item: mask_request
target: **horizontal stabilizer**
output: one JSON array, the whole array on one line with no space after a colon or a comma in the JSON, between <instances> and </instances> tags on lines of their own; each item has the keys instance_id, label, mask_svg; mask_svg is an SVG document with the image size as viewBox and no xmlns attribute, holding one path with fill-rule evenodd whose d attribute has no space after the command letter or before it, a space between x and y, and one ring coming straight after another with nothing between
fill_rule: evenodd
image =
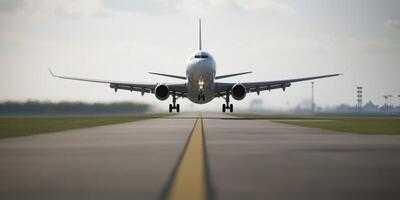
<instances>
[{"instance_id":1,"label":"horizontal stabilizer","mask_svg":"<svg viewBox=\"0 0 400 200\"><path fill-rule=\"evenodd\" d=\"M216 76L215 79L221 79L235 76L247 74L251 73L253 72L250 71L246 72L239 73L224 75L220 76Z\"/></svg>"},{"instance_id":2,"label":"horizontal stabilizer","mask_svg":"<svg viewBox=\"0 0 400 200\"><path fill-rule=\"evenodd\" d=\"M185 80L186 80L186 77L184 76L173 75L167 74L157 73L153 72L149 72L149 74L157 75L162 76L174 78Z\"/></svg>"}]
</instances>

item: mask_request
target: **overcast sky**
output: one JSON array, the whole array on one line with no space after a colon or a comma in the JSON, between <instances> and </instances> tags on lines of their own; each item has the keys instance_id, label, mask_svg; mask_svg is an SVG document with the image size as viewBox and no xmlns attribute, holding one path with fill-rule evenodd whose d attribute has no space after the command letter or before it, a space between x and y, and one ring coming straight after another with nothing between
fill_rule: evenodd
<instances>
[{"instance_id":1,"label":"overcast sky","mask_svg":"<svg viewBox=\"0 0 400 200\"><path fill-rule=\"evenodd\" d=\"M144 96L126 91L114 92L108 85L70 81L52 78L48 73L47 67L59 74L113 80L145 82L181 82L178 80L148 75L148 71L184 75L186 58L197 48L197 19L203 18L203 48L215 57L217 64L217 75L252 70L253 74L227 79L223 81L236 82L274 80L343 72L343 76L315 81L315 99L318 105L329 106L345 103L354 105L356 101L356 85L364 86L364 101L369 100L383 104L382 94L400 95L400 1L358 0L309 0L305 1L295 0L286 1L274 0L173 0L169 1L153 0L0 0L0 101L11 100L75 100L93 102L103 102L127 100L157 103L163 108L169 104L171 99L160 103L151 93ZM310 82L294 84L284 92L280 90L249 95L242 102L234 102L237 107L245 107L254 99L262 99L265 107L272 108L292 107L309 99L311 95ZM180 102L186 108L219 109L223 99L215 99L208 105L194 106L186 99ZM399 101L397 97L392 101L397 105Z\"/></svg>"}]
</instances>

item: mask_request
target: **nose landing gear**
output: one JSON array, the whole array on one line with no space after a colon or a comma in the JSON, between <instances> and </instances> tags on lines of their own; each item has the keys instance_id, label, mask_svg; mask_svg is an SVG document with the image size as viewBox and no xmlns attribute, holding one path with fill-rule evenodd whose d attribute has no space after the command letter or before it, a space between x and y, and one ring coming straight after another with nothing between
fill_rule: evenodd
<instances>
[{"instance_id":1,"label":"nose landing gear","mask_svg":"<svg viewBox=\"0 0 400 200\"><path fill-rule=\"evenodd\" d=\"M205 101L205 95L203 94L199 94L198 97L199 102L201 100Z\"/></svg>"},{"instance_id":2,"label":"nose landing gear","mask_svg":"<svg viewBox=\"0 0 400 200\"><path fill-rule=\"evenodd\" d=\"M180 112L180 105L178 104L176 104L176 98L177 100L175 93L173 93L172 98L173 96L173 100L172 104L169 104L169 112L172 112L174 108L175 110L176 108L176 112Z\"/></svg>"},{"instance_id":3,"label":"nose landing gear","mask_svg":"<svg viewBox=\"0 0 400 200\"><path fill-rule=\"evenodd\" d=\"M224 104L222 104L222 112L226 112L226 110L230 110L228 111L233 112L233 104L229 104L230 98L229 99L230 95L228 90L226 93L226 98L225 96L226 103Z\"/></svg>"}]
</instances>

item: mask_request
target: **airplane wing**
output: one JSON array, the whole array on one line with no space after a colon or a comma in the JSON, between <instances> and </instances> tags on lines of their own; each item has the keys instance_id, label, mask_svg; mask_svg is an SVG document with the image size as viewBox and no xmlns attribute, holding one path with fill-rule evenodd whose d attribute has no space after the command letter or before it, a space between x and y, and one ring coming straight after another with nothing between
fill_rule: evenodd
<instances>
[{"instance_id":1,"label":"airplane wing","mask_svg":"<svg viewBox=\"0 0 400 200\"><path fill-rule=\"evenodd\" d=\"M153 72L149 72L149 74L157 75L162 76L173 78L179 79L186 80L186 77L184 76L182 76L167 74Z\"/></svg>"},{"instance_id":2,"label":"airplane wing","mask_svg":"<svg viewBox=\"0 0 400 200\"><path fill-rule=\"evenodd\" d=\"M114 81L108 80L94 79L82 78L66 76L57 75L55 74L49 69L49 71L53 77L57 77L58 78L71 80L82 81L100 83L104 83L109 84L110 88L112 88L116 91L119 89L133 91L141 92L142 96L145 93L154 93L155 89L159 84L160 83L142 83L128 82ZM185 84L164 84L167 85L169 89L171 94L175 92L176 95L180 97L185 97L187 92L186 89Z\"/></svg>"},{"instance_id":3,"label":"airplane wing","mask_svg":"<svg viewBox=\"0 0 400 200\"><path fill-rule=\"evenodd\" d=\"M249 72L244 72L232 74L230 74L218 76L215 77L216 80L219 79L227 78L230 77L242 75L252 73L251 71L247 71Z\"/></svg>"},{"instance_id":4,"label":"airplane wing","mask_svg":"<svg viewBox=\"0 0 400 200\"><path fill-rule=\"evenodd\" d=\"M310 80L325 78L329 77L338 76L342 74L331 74L329 75L317 76L301 78L294 79L280 80L273 81L251 82L244 82L240 83L243 84L246 88L247 92L256 92L259 94L260 91L262 91L274 89L281 89L285 90L285 88L290 87L292 83ZM216 82L215 85L215 95L216 97L220 97L225 95L228 90L229 92L236 83L224 83Z\"/></svg>"}]
</instances>

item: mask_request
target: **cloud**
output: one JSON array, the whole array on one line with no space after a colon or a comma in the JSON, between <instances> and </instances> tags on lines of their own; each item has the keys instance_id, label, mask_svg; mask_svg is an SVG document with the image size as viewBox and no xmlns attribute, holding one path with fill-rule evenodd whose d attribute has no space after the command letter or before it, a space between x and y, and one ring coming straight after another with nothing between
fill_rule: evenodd
<instances>
[{"instance_id":1,"label":"cloud","mask_svg":"<svg viewBox=\"0 0 400 200\"><path fill-rule=\"evenodd\" d=\"M165 0L103 0L104 6L109 9L118 11L129 12L153 13L172 13L176 11L176 5L177 1L175 0L169 0L171 1Z\"/></svg>"},{"instance_id":2,"label":"cloud","mask_svg":"<svg viewBox=\"0 0 400 200\"><path fill-rule=\"evenodd\" d=\"M58 17L70 19L82 19L84 17L85 13L81 11L75 10L73 10L67 9L63 7L60 7L54 10L54 15Z\"/></svg>"},{"instance_id":3,"label":"cloud","mask_svg":"<svg viewBox=\"0 0 400 200\"><path fill-rule=\"evenodd\" d=\"M92 17L97 19L100 18L106 18L115 16L112 10L106 8L103 3L103 0L57 0L9 0L11 1L4 0L0 0L0 12L7 12L15 16L23 17L28 18L41 18L41 19L54 17L79 20L79 19L90 18Z\"/></svg>"},{"instance_id":4,"label":"cloud","mask_svg":"<svg viewBox=\"0 0 400 200\"><path fill-rule=\"evenodd\" d=\"M389 19L391 20L387 20L384 25L385 25L386 28L391 29L395 29L400 30L400 19Z\"/></svg>"},{"instance_id":5,"label":"cloud","mask_svg":"<svg viewBox=\"0 0 400 200\"><path fill-rule=\"evenodd\" d=\"M213 11L219 12L225 10L239 10L247 12L267 12L283 14L291 14L295 13L295 9L287 3L274 0L132 0L134 1L126 0L103 0L104 6L109 9L118 11L129 12L134 12L156 14L160 14L180 12L189 13L201 13Z\"/></svg>"},{"instance_id":6,"label":"cloud","mask_svg":"<svg viewBox=\"0 0 400 200\"><path fill-rule=\"evenodd\" d=\"M14 12L23 7L25 3L24 0L0 0L0 12Z\"/></svg>"},{"instance_id":7,"label":"cloud","mask_svg":"<svg viewBox=\"0 0 400 200\"><path fill-rule=\"evenodd\" d=\"M272 0L235 0L234 2L241 8L244 10L249 12L261 10L266 11L266 10L281 13L289 14L293 14L295 13L295 9L288 4L283 2L280 2Z\"/></svg>"},{"instance_id":8,"label":"cloud","mask_svg":"<svg viewBox=\"0 0 400 200\"><path fill-rule=\"evenodd\" d=\"M112 11L106 8L101 0L92 0L90 1L60 1L55 5L54 10L54 14L59 17L62 17L70 19L81 19L87 17L101 18L105 18L112 17L113 15Z\"/></svg>"}]
</instances>

